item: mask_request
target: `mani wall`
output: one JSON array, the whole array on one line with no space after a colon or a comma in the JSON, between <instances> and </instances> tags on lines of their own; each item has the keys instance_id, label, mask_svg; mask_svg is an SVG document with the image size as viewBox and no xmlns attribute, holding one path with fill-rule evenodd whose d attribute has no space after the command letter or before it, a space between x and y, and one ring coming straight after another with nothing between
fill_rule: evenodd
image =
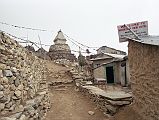
<instances>
[{"instance_id":1,"label":"mani wall","mask_svg":"<svg viewBox=\"0 0 159 120\"><path fill-rule=\"evenodd\" d=\"M134 108L138 114L142 117L143 117L143 120L159 120L159 46L149 45L144 44L133 41L129 41L129 46L128 44L129 52L128 50L129 56L128 54L130 68L131 80L132 89L134 96L135 101L134 104Z\"/></svg>"},{"instance_id":2,"label":"mani wall","mask_svg":"<svg viewBox=\"0 0 159 120\"><path fill-rule=\"evenodd\" d=\"M37 57L31 52L26 49L20 45L14 40L12 39L8 36L3 33L0 33L0 119L3 120L34 120L32 119L40 120L45 114L49 108L50 106L48 92L48 88L45 80L44 71L45 70L43 66L44 62L43 60Z\"/></svg>"}]
</instances>

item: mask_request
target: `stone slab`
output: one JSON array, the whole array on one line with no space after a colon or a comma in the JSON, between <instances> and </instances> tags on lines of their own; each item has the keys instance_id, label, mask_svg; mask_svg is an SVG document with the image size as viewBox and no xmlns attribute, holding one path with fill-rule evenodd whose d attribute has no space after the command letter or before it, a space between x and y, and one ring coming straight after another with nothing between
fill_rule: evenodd
<instances>
[{"instance_id":1,"label":"stone slab","mask_svg":"<svg viewBox=\"0 0 159 120\"><path fill-rule=\"evenodd\" d=\"M94 94L105 97L106 98L112 100L120 100L130 98L132 98L132 95L128 93L126 93L123 91L105 91L97 87L93 86L81 86L86 89L87 89Z\"/></svg>"}]
</instances>

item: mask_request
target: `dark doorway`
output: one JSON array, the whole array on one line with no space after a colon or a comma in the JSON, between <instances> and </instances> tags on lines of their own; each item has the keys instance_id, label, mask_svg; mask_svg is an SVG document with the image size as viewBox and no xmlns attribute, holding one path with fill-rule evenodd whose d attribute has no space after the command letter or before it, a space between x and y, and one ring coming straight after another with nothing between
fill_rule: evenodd
<instances>
[{"instance_id":1,"label":"dark doorway","mask_svg":"<svg viewBox=\"0 0 159 120\"><path fill-rule=\"evenodd\" d=\"M106 67L106 73L107 83L114 83L114 75L113 66L109 66L111 67Z\"/></svg>"}]
</instances>

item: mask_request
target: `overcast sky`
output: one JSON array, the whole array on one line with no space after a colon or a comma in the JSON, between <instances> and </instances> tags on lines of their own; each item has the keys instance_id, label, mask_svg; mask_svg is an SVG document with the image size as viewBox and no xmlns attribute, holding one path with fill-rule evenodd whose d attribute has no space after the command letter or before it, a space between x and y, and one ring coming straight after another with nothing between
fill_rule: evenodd
<instances>
[{"instance_id":1,"label":"overcast sky","mask_svg":"<svg viewBox=\"0 0 159 120\"><path fill-rule=\"evenodd\" d=\"M46 29L50 31L46 32L43 32L27 30L15 28L8 26L0 24L0 29L19 37L26 37L28 33L29 39L33 41L38 41L38 33L40 37L42 42L42 43L49 44L53 44L53 41L59 29L60 29L66 34L77 41L89 46L96 47L100 47L104 45L118 49L122 50L127 51L127 43L119 43L117 28L117 25L120 25L128 23L143 21L149 21L149 34L155 35L159 35L159 13L158 15L159 9L159 0L0 0L0 21L16 25L28 27ZM79 49L68 41L68 43L72 49L77 50ZM48 50L48 46L46 49Z\"/></svg>"}]
</instances>

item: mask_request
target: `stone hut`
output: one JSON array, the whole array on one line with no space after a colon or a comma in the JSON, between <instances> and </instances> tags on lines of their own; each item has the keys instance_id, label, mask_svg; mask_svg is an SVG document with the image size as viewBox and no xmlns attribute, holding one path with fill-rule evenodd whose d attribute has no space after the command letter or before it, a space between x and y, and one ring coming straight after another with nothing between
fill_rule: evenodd
<instances>
[{"instance_id":1,"label":"stone hut","mask_svg":"<svg viewBox=\"0 0 159 120\"><path fill-rule=\"evenodd\" d=\"M52 61L53 60L63 60L65 59L71 61L75 61L76 59L75 55L71 53L71 51L69 45L67 44L66 43L67 40L65 38L61 30L59 31L58 32L58 33L54 40L54 44L50 46L50 48L48 54Z\"/></svg>"},{"instance_id":2,"label":"stone hut","mask_svg":"<svg viewBox=\"0 0 159 120\"><path fill-rule=\"evenodd\" d=\"M95 82L100 82L98 81L102 80L109 84L121 84L122 86L126 86L126 81L130 81L128 77L128 80L127 77L126 72L127 74L126 64L124 60L124 57L126 57L126 55L113 54L107 53L101 53L103 54L98 54L96 58L89 59L93 62L93 73L95 80ZM125 64L123 67L123 63Z\"/></svg>"},{"instance_id":3,"label":"stone hut","mask_svg":"<svg viewBox=\"0 0 159 120\"><path fill-rule=\"evenodd\" d=\"M128 52L129 64L131 77L131 85L134 96L134 108L137 113L141 116L143 120L159 120L159 36L147 36L142 38L140 39L142 40L129 39Z\"/></svg>"}]
</instances>

